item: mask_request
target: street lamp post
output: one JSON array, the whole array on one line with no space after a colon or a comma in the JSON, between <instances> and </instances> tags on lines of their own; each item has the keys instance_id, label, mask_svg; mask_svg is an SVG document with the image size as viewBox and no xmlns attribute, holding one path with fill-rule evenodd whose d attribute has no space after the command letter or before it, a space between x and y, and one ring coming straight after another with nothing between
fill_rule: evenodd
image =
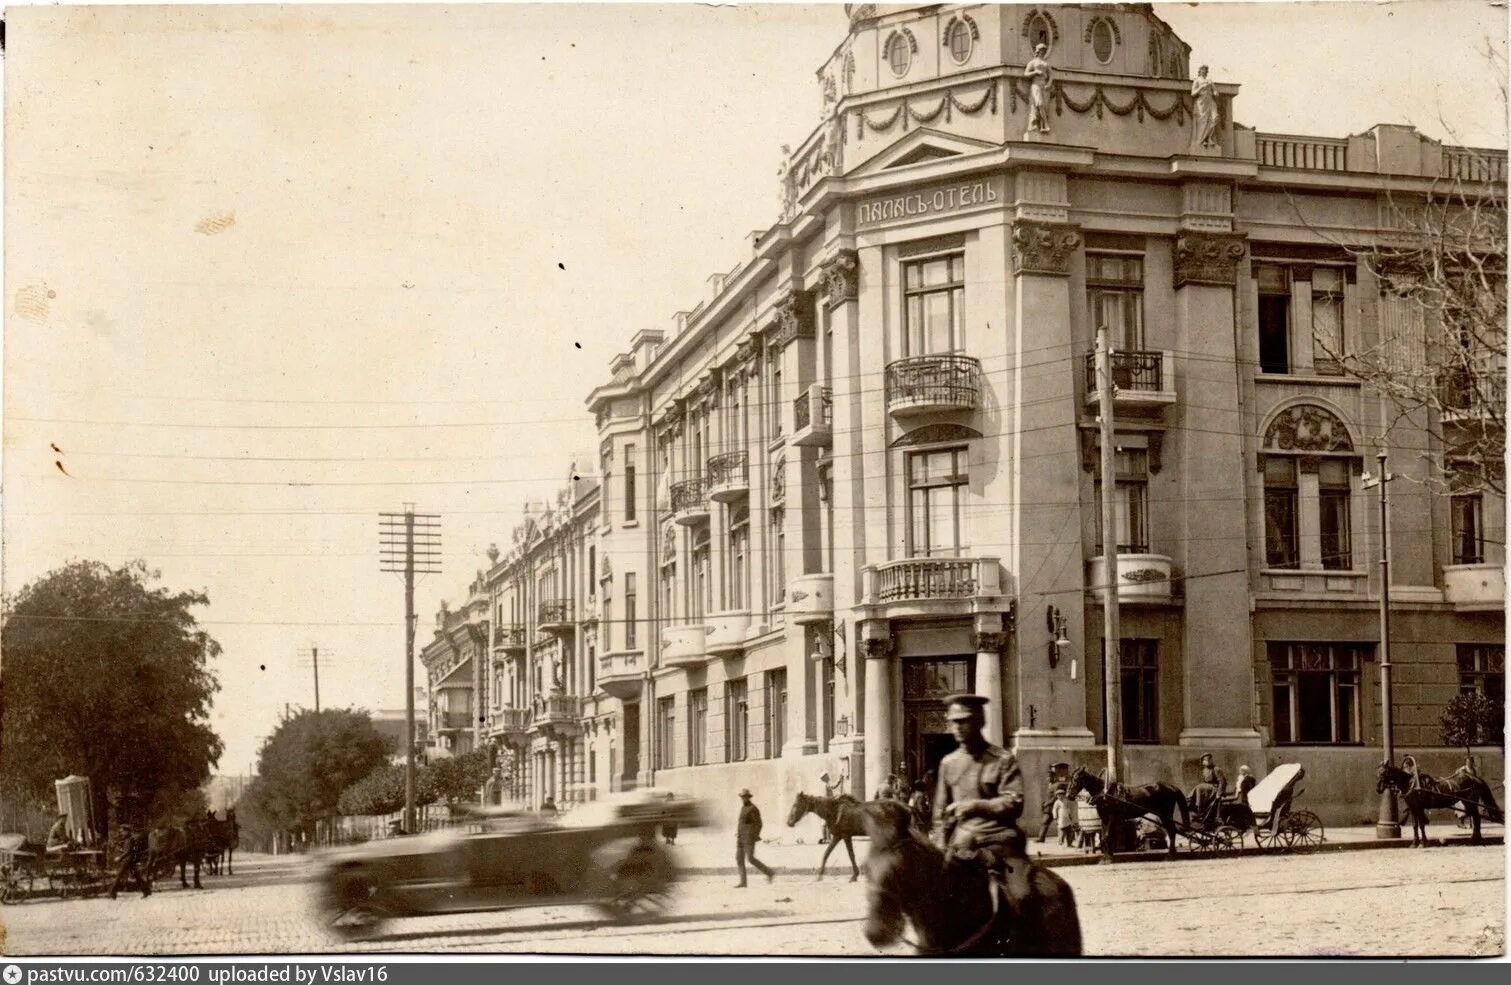
<instances>
[{"instance_id":1,"label":"street lamp post","mask_svg":"<svg viewBox=\"0 0 1511 985\"><path fill-rule=\"evenodd\" d=\"M1378 484L1381 538L1380 638L1379 655L1383 760L1387 763L1394 763L1393 728L1393 700L1390 653L1390 553L1387 484L1393 477L1387 471L1387 453L1382 450L1377 455L1379 468L1377 477L1372 479L1366 474L1365 488ZM1376 839L1392 839L1401 837L1399 812L1394 789L1387 785L1381 793L1376 828Z\"/></svg>"}]
</instances>

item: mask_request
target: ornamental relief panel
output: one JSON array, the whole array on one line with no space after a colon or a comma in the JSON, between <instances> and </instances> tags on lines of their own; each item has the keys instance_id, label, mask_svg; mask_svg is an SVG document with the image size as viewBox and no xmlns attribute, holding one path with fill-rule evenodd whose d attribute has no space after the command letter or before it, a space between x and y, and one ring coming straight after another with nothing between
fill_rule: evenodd
<instances>
[{"instance_id":1,"label":"ornamental relief panel","mask_svg":"<svg viewBox=\"0 0 1511 985\"><path fill-rule=\"evenodd\" d=\"M1274 419L1266 431L1263 446L1266 451L1293 452L1352 453L1354 448L1346 427L1334 414L1322 407L1310 404L1301 404L1284 409Z\"/></svg>"},{"instance_id":2,"label":"ornamental relief panel","mask_svg":"<svg viewBox=\"0 0 1511 985\"><path fill-rule=\"evenodd\" d=\"M1013 224L1012 239L1013 243L1012 266L1014 275L1030 274L1058 276L1068 276L1070 260L1081 243L1080 231L1074 226L1021 221Z\"/></svg>"},{"instance_id":3,"label":"ornamental relief panel","mask_svg":"<svg viewBox=\"0 0 1511 985\"><path fill-rule=\"evenodd\" d=\"M830 309L844 302L858 300L859 265L857 252L853 250L841 250L822 265L823 290L826 304Z\"/></svg>"},{"instance_id":4,"label":"ornamental relief panel","mask_svg":"<svg viewBox=\"0 0 1511 985\"><path fill-rule=\"evenodd\" d=\"M1186 233L1178 237L1175 254L1174 286L1178 289L1189 284L1233 287L1237 281L1237 265L1245 256L1247 249L1244 237L1240 235L1225 235L1217 233Z\"/></svg>"}]
</instances>

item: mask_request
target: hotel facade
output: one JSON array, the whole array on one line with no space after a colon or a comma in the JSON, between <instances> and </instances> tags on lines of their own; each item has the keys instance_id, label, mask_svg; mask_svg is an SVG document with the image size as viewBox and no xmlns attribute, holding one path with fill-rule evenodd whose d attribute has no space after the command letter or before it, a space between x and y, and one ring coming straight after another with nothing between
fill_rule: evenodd
<instances>
[{"instance_id":1,"label":"hotel facade","mask_svg":"<svg viewBox=\"0 0 1511 985\"><path fill-rule=\"evenodd\" d=\"M941 699L962 690L989 697L987 734L1019 756L1034 813L1047 766L1105 763L1102 607L1108 580L1100 523L1100 424L1093 350L1099 325L1112 341L1119 680L1126 779L1193 784L1199 754L1211 751L1228 773L1299 761L1312 777L1306 803L1331 824L1373 819L1381 734L1378 658L1381 532L1377 492L1364 484L1379 449L1389 451L1394 745L1440 768L1463 759L1436 736L1443 705L1465 688L1504 698L1504 502L1489 490L1454 490L1442 438L1461 422L1422 413L1400 421L1390 403L1342 369L1349 355L1395 346L1407 362L1423 360L1432 316L1379 283L1358 251L1401 234L1402 206L1454 189L1504 196L1506 153L1441 145L1407 126L1379 125L1346 138L1265 134L1242 126L1238 85L1216 82L1212 126L1193 90L1189 49L1146 4L848 6L848 30L817 76L818 126L786 161L778 222L749 236L749 253L667 328L640 330L587 399L602 441L594 461L578 461L556 503L536 508L472 586L462 613L443 612L425 661L435 693L471 689L442 708L471 716L452 741L493 747L513 765L517 799L565 803L645 785L709 797L733 810L741 786L775 809L828 774L868 798L890 772L924 780L950 748ZM1036 92L1023 70L1042 43L1054 81ZM1030 103L1041 95L1045 127L1029 130ZM1484 749L1485 769L1500 771L1500 749Z\"/></svg>"}]
</instances>

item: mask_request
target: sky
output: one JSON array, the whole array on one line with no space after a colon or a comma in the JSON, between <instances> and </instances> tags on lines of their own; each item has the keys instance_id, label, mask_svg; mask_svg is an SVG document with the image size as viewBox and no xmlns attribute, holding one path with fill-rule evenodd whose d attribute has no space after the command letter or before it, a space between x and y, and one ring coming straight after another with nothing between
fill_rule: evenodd
<instances>
[{"instance_id":1,"label":"sky","mask_svg":"<svg viewBox=\"0 0 1511 985\"><path fill-rule=\"evenodd\" d=\"M223 647L213 724L227 742L221 772L245 773L285 704L313 706L312 674L301 652L320 647L323 706L403 707L403 581L378 570L378 514L410 503L443 517L444 572L418 585L419 645L429 638L439 600L460 601L492 542L505 545L527 499L552 496L567 480L574 450L595 458L596 437L583 400L637 330L662 327L706 297L706 277L743 259L746 234L776 220L780 145L797 145L817 124L821 101L814 72L845 35L841 6L560 6L8 8L4 209L3 581L6 594L70 559L146 560L170 587L208 593L200 620ZM1505 9L1477 0L1389 3L1157 5L1217 81L1241 83L1235 119L1260 130L1336 136L1401 122L1455 143L1505 147Z\"/></svg>"}]
</instances>

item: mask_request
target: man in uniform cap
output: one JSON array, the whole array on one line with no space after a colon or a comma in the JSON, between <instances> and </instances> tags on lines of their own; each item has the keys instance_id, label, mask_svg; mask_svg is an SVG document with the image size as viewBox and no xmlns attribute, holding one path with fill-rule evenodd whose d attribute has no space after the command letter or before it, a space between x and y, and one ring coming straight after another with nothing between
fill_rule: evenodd
<instances>
[{"instance_id":1,"label":"man in uniform cap","mask_svg":"<svg viewBox=\"0 0 1511 985\"><path fill-rule=\"evenodd\" d=\"M1014 755L986 741L983 733L985 696L961 693L948 699L947 716L952 733L961 745L941 761L937 794L933 805L936 836L941 845L957 857L979 857L1001 875L1010 902L1015 906L1030 894L1024 835L1016 825L1024 804L1022 777Z\"/></svg>"}]
</instances>

